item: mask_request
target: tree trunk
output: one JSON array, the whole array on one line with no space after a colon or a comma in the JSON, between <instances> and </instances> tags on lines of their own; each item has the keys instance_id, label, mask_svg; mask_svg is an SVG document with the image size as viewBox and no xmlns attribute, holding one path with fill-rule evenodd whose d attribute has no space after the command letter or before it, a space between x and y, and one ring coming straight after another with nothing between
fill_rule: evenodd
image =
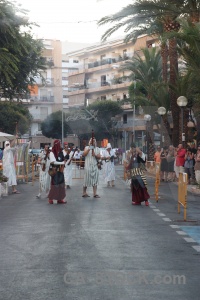
<instances>
[{"instance_id":1,"label":"tree trunk","mask_svg":"<svg viewBox=\"0 0 200 300\"><path fill-rule=\"evenodd\" d=\"M179 117L180 109L177 104L177 96L171 88L169 92L170 94L170 102L172 114L173 121L173 125L172 142L174 146L176 146L180 143L179 136L180 129L179 124ZM177 42L175 38L173 38L169 40L169 51L170 71L169 85L174 86L176 85L176 80L178 72L178 61L177 46Z\"/></svg>"},{"instance_id":2,"label":"tree trunk","mask_svg":"<svg viewBox=\"0 0 200 300\"><path fill-rule=\"evenodd\" d=\"M171 130L170 125L167 118L167 115L165 115L162 120L163 122L163 131L164 141L163 146L168 146L172 144L171 135Z\"/></svg>"},{"instance_id":3,"label":"tree trunk","mask_svg":"<svg viewBox=\"0 0 200 300\"><path fill-rule=\"evenodd\" d=\"M161 45L161 49L162 65L162 71L163 81L166 82L168 81L168 69L167 65L168 59L168 47L166 43L162 43Z\"/></svg>"}]
</instances>

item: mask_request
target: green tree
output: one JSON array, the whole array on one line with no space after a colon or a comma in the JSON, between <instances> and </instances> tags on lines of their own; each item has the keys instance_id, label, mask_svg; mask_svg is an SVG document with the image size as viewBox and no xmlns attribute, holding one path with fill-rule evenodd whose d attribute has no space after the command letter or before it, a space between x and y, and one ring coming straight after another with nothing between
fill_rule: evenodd
<instances>
[{"instance_id":1,"label":"green tree","mask_svg":"<svg viewBox=\"0 0 200 300\"><path fill-rule=\"evenodd\" d=\"M33 77L39 74L40 70L45 68L44 64L44 60L41 55L43 47L43 45L41 41L33 39L32 35L26 31L30 31L33 24L29 23L26 17L26 11L9 1L3 0L0 3L0 17L1 21L0 34L0 85L1 97L12 99L13 97L20 98L24 94L29 92L28 85L32 85L34 81Z\"/></svg>"},{"instance_id":2,"label":"green tree","mask_svg":"<svg viewBox=\"0 0 200 300\"><path fill-rule=\"evenodd\" d=\"M169 53L170 66L169 79L169 86L175 85L177 77L178 71L177 41L175 37L169 38L168 43L169 46L167 50L167 43L163 42L162 38L165 33L178 31L180 27L178 19L180 17L184 17L189 19L194 23L199 22L200 10L200 0L182 0L178 1L172 0L138 0L124 8L115 14L102 18L98 23L99 25L103 25L107 23L115 23L115 25L106 31L102 37L104 40L121 27L125 27L125 31L127 34L125 38L126 41L132 40L133 42L140 35L145 33L150 35L155 34L161 37L161 52L163 60L163 78L165 82L167 78L167 57ZM173 118L173 139L174 145L179 140L179 108L176 102L177 96L170 87L170 99Z\"/></svg>"},{"instance_id":3,"label":"green tree","mask_svg":"<svg viewBox=\"0 0 200 300\"><path fill-rule=\"evenodd\" d=\"M98 121L92 120L90 122L91 127L94 131L95 136L97 140L101 140L105 138L112 139L114 142L114 138L113 134L114 134L113 128L115 124L114 117L119 114L123 111L119 102L114 102L110 100L106 100L104 101L97 101L87 107L88 112L89 111L98 111L97 117Z\"/></svg>"},{"instance_id":4,"label":"green tree","mask_svg":"<svg viewBox=\"0 0 200 300\"><path fill-rule=\"evenodd\" d=\"M41 126L42 134L47 137L49 138L60 139L62 138L62 111L58 111L51 114L42 122ZM72 132L67 122L64 119L63 123L63 127L65 135L63 136L65 137L68 135L66 134L72 133Z\"/></svg>"},{"instance_id":5,"label":"green tree","mask_svg":"<svg viewBox=\"0 0 200 300\"><path fill-rule=\"evenodd\" d=\"M13 102L5 101L7 102L0 102L0 131L2 131L11 134L15 134L16 132L22 134L26 133L29 129L32 119L32 117L29 111L21 102L17 104Z\"/></svg>"}]
</instances>

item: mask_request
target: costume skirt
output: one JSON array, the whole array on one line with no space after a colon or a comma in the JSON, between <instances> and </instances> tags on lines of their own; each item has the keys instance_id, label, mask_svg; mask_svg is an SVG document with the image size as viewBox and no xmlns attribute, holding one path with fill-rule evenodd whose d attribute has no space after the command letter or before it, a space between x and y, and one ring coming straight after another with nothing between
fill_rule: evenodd
<instances>
[{"instance_id":1,"label":"costume skirt","mask_svg":"<svg viewBox=\"0 0 200 300\"><path fill-rule=\"evenodd\" d=\"M53 176L52 177L51 182L51 186L50 191L48 197L51 200L63 200L65 198L66 194L65 188L64 175L62 172L58 172Z\"/></svg>"},{"instance_id":2,"label":"costume skirt","mask_svg":"<svg viewBox=\"0 0 200 300\"><path fill-rule=\"evenodd\" d=\"M134 176L134 178L132 178L131 183L132 198L132 202L135 202L140 203L144 201L146 201L150 198L149 194L147 190L147 188L143 181L142 177L138 175L139 176Z\"/></svg>"}]
</instances>

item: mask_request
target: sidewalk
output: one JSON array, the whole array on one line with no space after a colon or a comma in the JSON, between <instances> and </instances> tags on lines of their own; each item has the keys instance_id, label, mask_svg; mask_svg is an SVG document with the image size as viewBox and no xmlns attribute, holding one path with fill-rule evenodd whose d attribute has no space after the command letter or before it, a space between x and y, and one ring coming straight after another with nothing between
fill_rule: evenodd
<instances>
[{"instance_id":1,"label":"sidewalk","mask_svg":"<svg viewBox=\"0 0 200 300\"><path fill-rule=\"evenodd\" d=\"M199 189L198 185L194 185L190 184L188 185L187 186L187 190L188 192L193 194L197 196L200 196L200 187ZM150 177L155 178L155 173L147 171L146 174L146 176ZM174 184L178 186L178 182L170 182L170 184Z\"/></svg>"}]
</instances>

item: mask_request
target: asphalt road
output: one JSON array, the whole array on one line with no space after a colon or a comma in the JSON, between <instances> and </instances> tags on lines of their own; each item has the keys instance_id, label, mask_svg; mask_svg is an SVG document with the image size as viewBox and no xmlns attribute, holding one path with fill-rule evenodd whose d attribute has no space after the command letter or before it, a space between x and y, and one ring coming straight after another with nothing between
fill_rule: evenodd
<instances>
[{"instance_id":1,"label":"asphalt road","mask_svg":"<svg viewBox=\"0 0 200 300\"><path fill-rule=\"evenodd\" d=\"M200 287L199 283L200 273L200 242L199 238L200 202L200 197L188 196L188 220L193 222L183 222L183 214L177 215L177 185L164 183L160 187L160 198L157 204L154 199L154 178L148 178L149 188L151 196L150 207L131 205L131 196L129 188L122 179L123 174L121 166L116 166L117 178L115 188L107 188L102 177L98 192L100 199L93 199L91 189L87 189L91 198L82 198L82 180L74 179L72 188L67 191L67 205L49 205L46 198L38 199L34 198L38 190L37 184L19 184L20 195L10 195L0 200L0 299L5 300L11 299L16 300L59 300L63 299L72 300L127 300L131 299L152 300L200 300Z\"/></svg>"}]
</instances>

